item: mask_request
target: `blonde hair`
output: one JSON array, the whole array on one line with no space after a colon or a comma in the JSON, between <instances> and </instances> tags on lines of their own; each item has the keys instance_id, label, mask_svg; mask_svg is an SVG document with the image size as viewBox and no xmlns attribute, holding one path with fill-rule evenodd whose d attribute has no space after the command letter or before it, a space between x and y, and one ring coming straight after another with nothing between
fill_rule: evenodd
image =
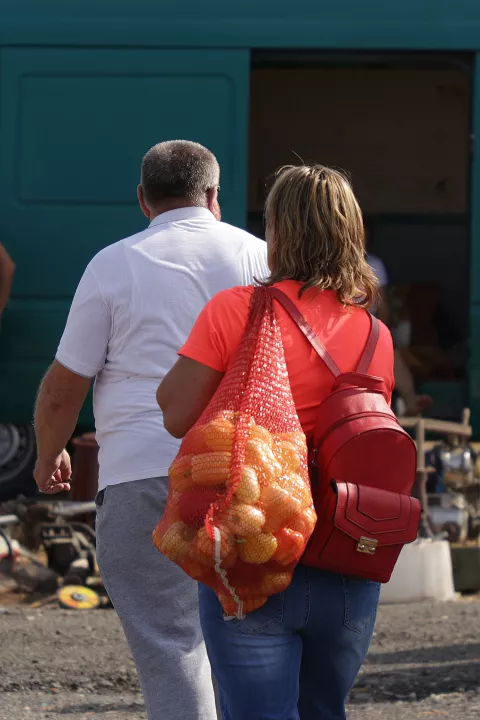
<instances>
[{"instance_id":1,"label":"blonde hair","mask_svg":"<svg viewBox=\"0 0 480 720\"><path fill-rule=\"evenodd\" d=\"M269 285L289 279L302 283L300 294L311 288L319 290L335 290L341 303L367 308L374 306L378 300L378 280L365 259L365 237L362 214L349 181L343 172L320 165L304 166L284 166L277 173L275 182L266 200L265 213L267 227L273 231L273 246L271 250L271 276L263 285Z\"/></svg>"}]
</instances>

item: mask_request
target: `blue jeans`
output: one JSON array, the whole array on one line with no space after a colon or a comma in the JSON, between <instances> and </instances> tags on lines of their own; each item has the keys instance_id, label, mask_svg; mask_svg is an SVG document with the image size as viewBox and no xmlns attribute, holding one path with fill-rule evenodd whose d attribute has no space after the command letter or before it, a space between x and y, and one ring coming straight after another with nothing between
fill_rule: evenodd
<instances>
[{"instance_id":1,"label":"blue jeans","mask_svg":"<svg viewBox=\"0 0 480 720\"><path fill-rule=\"evenodd\" d=\"M217 681L224 720L344 720L347 695L356 678L370 645L376 617L380 588L379 584L299 566L296 570L291 584L285 592L271 597L265 606L250 614L243 620L224 620L221 606L214 592L206 586L200 585L200 613L202 628L213 673Z\"/></svg>"}]
</instances>

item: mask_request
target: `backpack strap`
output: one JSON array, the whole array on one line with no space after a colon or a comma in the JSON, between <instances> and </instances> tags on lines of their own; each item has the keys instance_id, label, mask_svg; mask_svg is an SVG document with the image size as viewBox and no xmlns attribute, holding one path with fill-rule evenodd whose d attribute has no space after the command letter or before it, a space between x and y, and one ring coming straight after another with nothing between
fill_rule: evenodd
<instances>
[{"instance_id":1,"label":"backpack strap","mask_svg":"<svg viewBox=\"0 0 480 720\"><path fill-rule=\"evenodd\" d=\"M341 375L342 373L322 342L318 337L291 299L282 291L274 287L270 287L269 291L272 297L279 302L302 332L335 378ZM369 313L371 324L370 330L367 342L355 372L363 374L367 374L377 346L380 328L379 323L376 317Z\"/></svg>"},{"instance_id":2,"label":"backpack strap","mask_svg":"<svg viewBox=\"0 0 480 720\"><path fill-rule=\"evenodd\" d=\"M284 292L274 287L270 287L269 290L272 297L278 301L287 312L305 336L335 378L341 375L341 371L331 357L322 341L321 341L307 322L296 306Z\"/></svg>"},{"instance_id":3,"label":"backpack strap","mask_svg":"<svg viewBox=\"0 0 480 720\"><path fill-rule=\"evenodd\" d=\"M378 319L370 313L368 313L371 323L370 331L365 348L359 361L356 371L361 374L367 374L371 364L377 345L379 337L380 328Z\"/></svg>"}]
</instances>

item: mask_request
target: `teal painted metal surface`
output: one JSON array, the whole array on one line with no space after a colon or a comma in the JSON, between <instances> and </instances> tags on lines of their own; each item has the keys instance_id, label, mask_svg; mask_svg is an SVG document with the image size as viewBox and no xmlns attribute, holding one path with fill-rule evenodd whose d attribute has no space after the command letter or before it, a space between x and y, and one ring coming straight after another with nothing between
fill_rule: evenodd
<instances>
[{"instance_id":1,"label":"teal painted metal surface","mask_svg":"<svg viewBox=\"0 0 480 720\"><path fill-rule=\"evenodd\" d=\"M79 3L62 0L2 0L0 7L0 44L54 44L164 46L207 47L299 47L351 49L480 49L480 11L478 0L372 0L262 0L242 0L238 2L185 0L179 4L156 0L83 0Z\"/></svg>"},{"instance_id":2,"label":"teal painted metal surface","mask_svg":"<svg viewBox=\"0 0 480 720\"><path fill-rule=\"evenodd\" d=\"M0 7L0 237L17 262L14 297L2 323L0 338L0 420L24 422L30 418L35 388L56 347L75 286L86 263L100 247L144 226L134 200L141 154L157 140L181 135L204 142L217 152L223 170L221 199L226 220L244 225L247 151L249 53L252 48L310 48L314 50L480 50L480 5L477 0L362 0L256 0L167 3L156 0L42 0L2 0ZM472 278L470 387L476 427L480 429L480 157L475 151L472 187ZM477 70L474 95L476 136L480 138L480 84Z\"/></svg>"},{"instance_id":3,"label":"teal painted metal surface","mask_svg":"<svg viewBox=\"0 0 480 720\"><path fill-rule=\"evenodd\" d=\"M142 154L159 140L183 137L201 142L215 151L221 166L221 201L225 219L237 225L244 225L246 201L247 126L249 79L249 52L234 50L180 50L7 48L2 51L0 69L0 237L17 263L13 298L4 320L0 337L0 421L29 421L37 383L54 354L76 285L87 263L100 248L146 226L135 199Z\"/></svg>"}]
</instances>

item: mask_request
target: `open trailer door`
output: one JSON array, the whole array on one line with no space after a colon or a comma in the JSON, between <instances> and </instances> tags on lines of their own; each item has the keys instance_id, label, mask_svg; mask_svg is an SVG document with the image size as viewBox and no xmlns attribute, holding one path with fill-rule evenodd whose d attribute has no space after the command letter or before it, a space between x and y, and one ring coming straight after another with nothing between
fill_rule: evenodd
<instances>
[{"instance_id":1,"label":"open trailer door","mask_svg":"<svg viewBox=\"0 0 480 720\"><path fill-rule=\"evenodd\" d=\"M4 49L0 66L0 237L16 262L14 296L2 323L0 362L0 422L22 424L30 422L36 388L57 347L72 296L82 272L93 255L104 246L142 229L146 225L135 200L142 155L154 144L163 140L181 138L202 142L216 154L221 167L221 202L224 219L237 225L245 222L248 118L249 52L245 50L197 50L34 48Z\"/></svg>"}]
</instances>

